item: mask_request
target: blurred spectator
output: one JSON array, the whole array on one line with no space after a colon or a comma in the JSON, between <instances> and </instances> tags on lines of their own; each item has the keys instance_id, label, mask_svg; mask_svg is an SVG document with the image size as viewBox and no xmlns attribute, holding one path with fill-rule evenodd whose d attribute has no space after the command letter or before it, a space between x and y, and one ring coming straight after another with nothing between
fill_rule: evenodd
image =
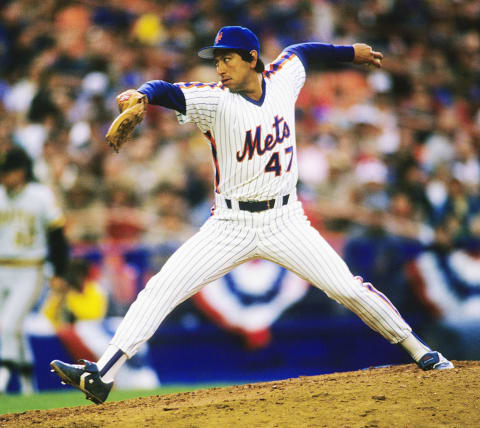
<instances>
[{"instance_id":1,"label":"blurred spectator","mask_svg":"<svg viewBox=\"0 0 480 428\"><path fill-rule=\"evenodd\" d=\"M455 222L447 220L435 229L435 242L407 266L413 291L426 310L430 318L434 323L433 328L427 330L426 336L432 336L432 342L437 346L447 345L453 357L457 359L480 359L480 343L478 335L480 324L480 216L478 215L472 219L471 235L466 239L456 241L457 227Z\"/></svg>"},{"instance_id":2,"label":"blurred spectator","mask_svg":"<svg viewBox=\"0 0 480 428\"><path fill-rule=\"evenodd\" d=\"M190 209L188 203L180 189L168 183L162 183L157 187L150 203L149 209L151 213L150 224L148 227L148 231L145 235L144 242L154 245L165 244L178 246L194 234L194 229L189 219Z\"/></svg>"},{"instance_id":3,"label":"blurred spectator","mask_svg":"<svg viewBox=\"0 0 480 428\"><path fill-rule=\"evenodd\" d=\"M138 199L132 187L118 185L107 188L105 199L107 207L105 221L105 239L110 242L116 244L132 244L139 243L141 236L145 230L146 224L145 211L140 207Z\"/></svg>"},{"instance_id":4,"label":"blurred spectator","mask_svg":"<svg viewBox=\"0 0 480 428\"><path fill-rule=\"evenodd\" d=\"M99 244L105 238L106 205L100 197L101 191L96 184L94 178L90 176L83 177L79 177L73 186L65 193L66 208L68 215L66 226L66 233L70 240L77 244Z\"/></svg>"}]
</instances>

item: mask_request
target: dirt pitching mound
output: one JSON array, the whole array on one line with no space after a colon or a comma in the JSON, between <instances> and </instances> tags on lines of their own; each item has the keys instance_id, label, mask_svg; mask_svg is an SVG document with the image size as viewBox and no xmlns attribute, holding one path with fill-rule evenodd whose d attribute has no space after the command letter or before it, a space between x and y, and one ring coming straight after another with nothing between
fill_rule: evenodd
<instances>
[{"instance_id":1,"label":"dirt pitching mound","mask_svg":"<svg viewBox=\"0 0 480 428\"><path fill-rule=\"evenodd\" d=\"M5 415L0 416L0 427L126 427L228 427L389 427L478 427L480 415L480 361L470 362L456 362L453 370L423 372L412 364L308 377L300 377L287 380L211 389L191 392L141 398L103 404Z\"/></svg>"}]
</instances>

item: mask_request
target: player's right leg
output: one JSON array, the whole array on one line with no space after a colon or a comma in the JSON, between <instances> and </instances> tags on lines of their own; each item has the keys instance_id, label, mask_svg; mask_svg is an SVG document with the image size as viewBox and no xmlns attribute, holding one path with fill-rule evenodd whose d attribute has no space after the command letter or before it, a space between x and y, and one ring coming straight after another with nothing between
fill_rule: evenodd
<instances>
[{"instance_id":1,"label":"player's right leg","mask_svg":"<svg viewBox=\"0 0 480 428\"><path fill-rule=\"evenodd\" d=\"M57 360L51 362L51 367L65 382L71 384L86 393L87 397L98 403L105 401L111 388L115 374L128 358L132 357L137 351L155 332L163 320L175 307L195 293L203 286L225 274L236 266L253 257L256 249L257 236L254 230L243 227L231 221L222 221L211 217L200 230L200 231L183 244L167 261L160 271L150 279L128 311L118 328L108 348L96 364L87 362L77 365L67 364Z\"/></svg>"}]
</instances>

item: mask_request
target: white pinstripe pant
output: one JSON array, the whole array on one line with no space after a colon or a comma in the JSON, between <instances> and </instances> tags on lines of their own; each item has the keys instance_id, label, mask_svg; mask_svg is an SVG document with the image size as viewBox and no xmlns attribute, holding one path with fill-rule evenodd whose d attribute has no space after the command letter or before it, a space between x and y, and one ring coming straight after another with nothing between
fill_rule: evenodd
<instances>
[{"instance_id":1,"label":"white pinstripe pant","mask_svg":"<svg viewBox=\"0 0 480 428\"><path fill-rule=\"evenodd\" d=\"M136 353L139 347L153 335L165 317L178 305L210 282L220 277L245 261L255 258L263 258L281 265L322 290L329 296L353 311L368 325L392 343L397 343L406 338L411 329L386 297L368 283L363 283L351 273L342 259L310 224L299 201L292 200L283 207L276 203L275 208L257 213L235 210L235 203L231 209L226 208L221 199L217 197L217 207L214 214L202 227L199 232L182 245L168 260L160 271L150 279L128 311L111 342L130 357Z\"/></svg>"}]
</instances>

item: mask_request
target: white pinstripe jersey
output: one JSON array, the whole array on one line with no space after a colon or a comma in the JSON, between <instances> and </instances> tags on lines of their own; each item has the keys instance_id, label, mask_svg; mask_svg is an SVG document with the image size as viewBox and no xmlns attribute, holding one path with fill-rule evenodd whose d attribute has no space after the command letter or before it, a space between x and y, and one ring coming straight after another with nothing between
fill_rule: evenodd
<instances>
[{"instance_id":1,"label":"white pinstripe jersey","mask_svg":"<svg viewBox=\"0 0 480 428\"><path fill-rule=\"evenodd\" d=\"M47 232L50 227L61 226L64 220L61 210L56 202L52 191L47 187L39 183L27 183L20 193L12 197L8 196L4 187L0 185L0 259L31 260L43 260L47 255Z\"/></svg>"},{"instance_id":2,"label":"white pinstripe jersey","mask_svg":"<svg viewBox=\"0 0 480 428\"><path fill-rule=\"evenodd\" d=\"M295 102L305 81L305 69L297 56L290 52L283 52L278 58L268 66L263 74L263 94L261 99L257 102L238 93L233 93L220 83L204 83L196 82L175 84L183 91L186 102L186 115L177 114L180 123L194 122L210 141L216 174L215 181L216 192L226 197L241 200L266 200L291 193L295 188L298 177L295 132Z\"/></svg>"}]
</instances>

